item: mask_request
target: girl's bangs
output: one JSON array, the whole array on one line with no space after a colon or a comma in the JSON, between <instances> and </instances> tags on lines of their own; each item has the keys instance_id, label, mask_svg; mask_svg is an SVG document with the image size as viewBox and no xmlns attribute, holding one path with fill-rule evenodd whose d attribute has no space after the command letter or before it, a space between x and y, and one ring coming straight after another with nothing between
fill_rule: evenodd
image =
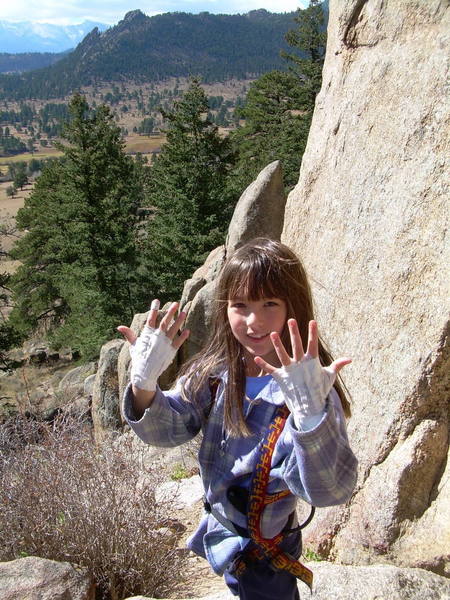
<instances>
[{"instance_id":1,"label":"girl's bangs","mask_svg":"<svg viewBox=\"0 0 450 600\"><path fill-rule=\"evenodd\" d=\"M279 270L273 268L273 265L264 264L265 261L260 261L261 263L253 261L244 261L235 265L235 268L231 270L228 284L226 288L228 291L228 299L234 299L238 298L256 301L265 298L285 298L283 279Z\"/></svg>"}]
</instances>

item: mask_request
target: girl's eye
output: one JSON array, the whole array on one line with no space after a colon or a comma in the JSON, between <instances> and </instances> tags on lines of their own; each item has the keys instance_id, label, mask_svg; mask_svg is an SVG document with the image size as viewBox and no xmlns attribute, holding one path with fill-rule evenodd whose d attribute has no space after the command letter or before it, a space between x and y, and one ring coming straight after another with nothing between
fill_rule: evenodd
<instances>
[{"instance_id":1,"label":"girl's eye","mask_svg":"<svg viewBox=\"0 0 450 600\"><path fill-rule=\"evenodd\" d=\"M275 301L267 301L265 304L266 306L271 307L278 306L279 304L279 302Z\"/></svg>"},{"instance_id":2,"label":"girl's eye","mask_svg":"<svg viewBox=\"0 0 450 600\"><path fill-rule=\"evenodd\" d=\"M242 302L232 302L231 305L232 308L244 308L245 306L246 305Z\"/></svg>"}]
</instances>

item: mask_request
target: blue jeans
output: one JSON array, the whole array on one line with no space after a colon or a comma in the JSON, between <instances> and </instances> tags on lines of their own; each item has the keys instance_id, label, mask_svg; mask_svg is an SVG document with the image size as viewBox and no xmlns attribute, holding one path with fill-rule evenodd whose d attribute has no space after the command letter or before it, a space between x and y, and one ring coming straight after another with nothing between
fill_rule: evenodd
<instances>
[{"instance_id":1,"label":"blue jeans","mask_svg":"<svg viewBox=\"0 0 450 600\"><path fill-rule=\"evenodd\" d=\"M300 600L297 585L298 581L296 577L284 570L275 570L270 563L269 559L265 558L259 561L255 561L248 565L244 572L237 579L231 567L225 572L224 577L226 583L233 595L238 596L240 600ZM280 546L293 557L298 558L301 552L301 531L287 535ZM253 547L251 542L248 547Z\"/></svg>"}]
</instances>

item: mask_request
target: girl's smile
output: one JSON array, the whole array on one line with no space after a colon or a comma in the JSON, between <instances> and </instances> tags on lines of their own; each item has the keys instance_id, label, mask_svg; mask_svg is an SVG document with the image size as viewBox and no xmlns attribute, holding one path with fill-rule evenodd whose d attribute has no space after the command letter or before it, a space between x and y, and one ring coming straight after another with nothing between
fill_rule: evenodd
<instances>
[{"instance_id":1,"label":"girl's smile","mask_svg":"<svg viewBox=\"0 0 450 600\"><path fill-rule=\"evenodd\" d=\"M256 301L252 300L237 298L228 301L227 315L233 335L244 348L246 358L249 362L249 365L253 364L253 357L260 356L268 361L279 362L269 334L273 332L281 333L285 325L287 314L286 303L281 298L264 298Z\"/></svg>"}]
</instances>

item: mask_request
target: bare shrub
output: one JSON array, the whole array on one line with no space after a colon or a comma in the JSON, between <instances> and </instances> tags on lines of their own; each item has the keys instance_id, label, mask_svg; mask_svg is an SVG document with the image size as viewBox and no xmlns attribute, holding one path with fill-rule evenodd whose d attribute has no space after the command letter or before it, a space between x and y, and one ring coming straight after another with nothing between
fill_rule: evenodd
<instances>
[{"instance_id":1,"label":"bare shrub","mask_svg":"<svg viewBox=\"0 0 450 600\"><path fill-rule=\"evenodd\" d=\"M157 507L154 494L158 481L156 474L149 470L142 476L143 461L131 455L131 449L124 444L113 444L111 440L100 447L94 446L90 428L81 422L66 418L50 424L17 417L0 426L0 560L9 560L26 555L34 555L55 560L65 561L89 568L98 586L100 598L116 600L139 594L157 597L170 592L179 583L182 566L182 555L176 547L178 534L167 519L167 507Z\"/></svg>"}]
</instances>

